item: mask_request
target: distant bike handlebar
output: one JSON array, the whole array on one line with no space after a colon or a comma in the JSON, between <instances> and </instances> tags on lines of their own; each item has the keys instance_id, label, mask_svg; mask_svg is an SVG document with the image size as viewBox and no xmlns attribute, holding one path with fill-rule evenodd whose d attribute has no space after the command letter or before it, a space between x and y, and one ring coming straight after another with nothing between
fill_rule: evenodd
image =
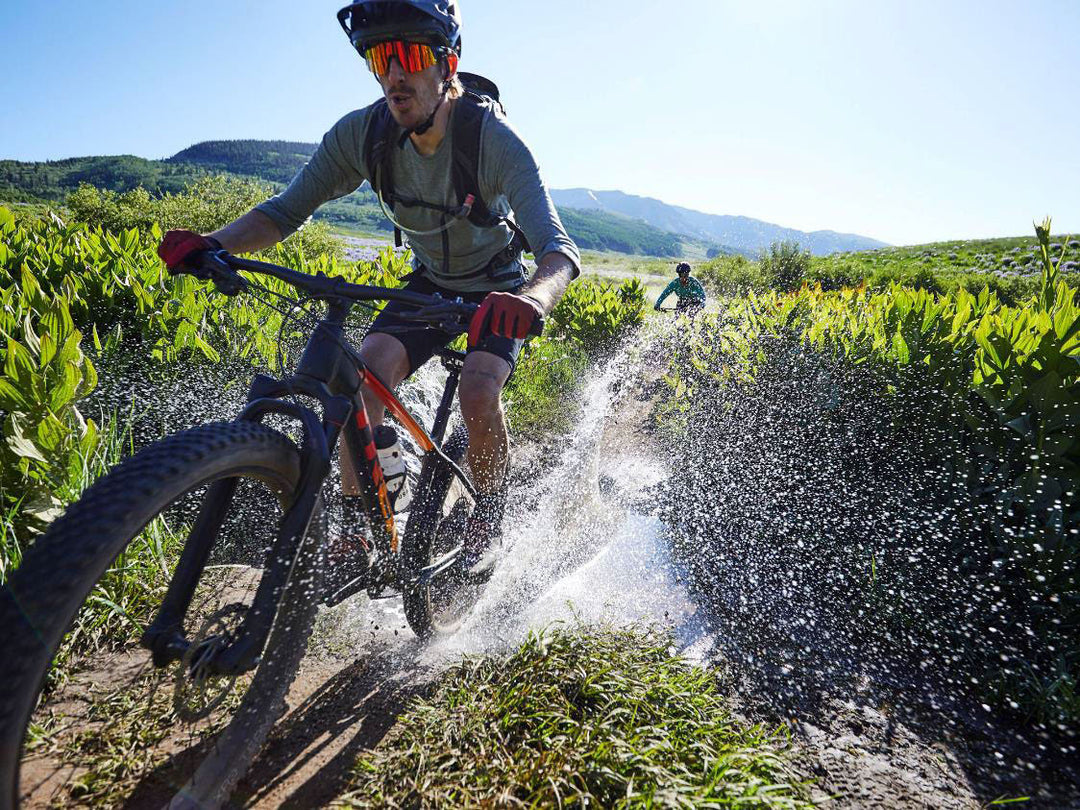
<instances>
[{"instance_id":1,"label":"distant bike handlebar","mask_svg":"<svg viewBox=\"0 0 1080 810\"><path fill-rule=\"evenodd\" d=\"M695 303L682 306L668 307L654 307L655 311L673 313L682 312L693 309L699 309L705 306L705 302L695 302Z\"/></svg>"}]
</instances>

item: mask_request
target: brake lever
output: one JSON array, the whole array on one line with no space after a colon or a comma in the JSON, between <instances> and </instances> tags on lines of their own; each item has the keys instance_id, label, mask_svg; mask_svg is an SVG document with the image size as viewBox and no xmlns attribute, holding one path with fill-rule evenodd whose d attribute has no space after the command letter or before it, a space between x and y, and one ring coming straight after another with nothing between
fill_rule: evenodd
<instances>
[{"instance_id":1,"label":"brake lever","mask_svg":"<svg viewBox=\"0 0 1080 810\"><path fill-rule=\"evenodd\" d=\"M228 254L224 250L209 251L202 259L199 266L206 274L206 278L212 280L218 292L230 297L238 294L247 288L248 282L221 257Z\"/></svg>"},{"instance_id":2,"label":"brake lever","mask_svg":"<svg viewBox=\"0 0 1080 810\"><path fill-rule=\"evenodd\" d=\"M467 327L469 319L478 307L478 305L466 304L459 300L451 300L419 308L407 316L411 320L424 321L443 331L450 332L464 332Z\"/></svg>"},{"instance_id":3,"label":"brake lever","mask_svg":"<svg viewBox=\"0 0 1080 810\"><path fill-rule=\"evenodd\" d=\"M222 258L221 254L228 255L225 250L207 250L200 253L195 264L191 265L180 265L174 268L167 268L170 276L189 275L199 280L213 282L218 292L228 296L234 296L246 289L248 282Z\"/></svg>"}]
</instances>

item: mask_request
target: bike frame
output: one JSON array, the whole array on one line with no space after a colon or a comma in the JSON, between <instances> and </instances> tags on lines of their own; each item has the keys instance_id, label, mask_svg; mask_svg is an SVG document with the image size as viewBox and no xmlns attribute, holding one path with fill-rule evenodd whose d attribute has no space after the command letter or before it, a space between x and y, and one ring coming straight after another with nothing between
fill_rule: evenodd
<instances>
[{"instance_id":1,"label":"bike frame","mask_svg":"<svg viewBox=\"0 0 1080 810\"><path fill-rule=\"evenodd\" d=\"M212 277L220 291L235 295L244 286L235 269L265 273L285 280L327 302L329 310L311 334L294 374L279 379L260 374L252 380L246 405L237 418L258 422L275 413L299 422L303 435L299 484L283 516L252 603L233 642L221 649L206 665L213 674L236 675L255 667L269 634L277 606L318 503L320 490L331 469L332 450L341 439L355 466L362 499L377 553L366 587L376 597L392 586L404 587L430 579L431 571L408 571L400 564L398 531L379 461L370 420L359 391L366 384L427 454L439 454L473 495L476 489L461 470L441 450L465 354L446 349L438 352L450 373L429 434L344 338L344 323L357 300L385 299L431 307L432 297L406 291L350 284L323 276L311 276L274 265L240 259L221 253L221 277ZM191 644L183 635L183 621L237 488L236 477L212 482L186 543L162 604L140 642L151 651L155 666L161 667L184 656ZM321 413L296 401L299 394L318 401Z\"/></svg>"}]
</instances>

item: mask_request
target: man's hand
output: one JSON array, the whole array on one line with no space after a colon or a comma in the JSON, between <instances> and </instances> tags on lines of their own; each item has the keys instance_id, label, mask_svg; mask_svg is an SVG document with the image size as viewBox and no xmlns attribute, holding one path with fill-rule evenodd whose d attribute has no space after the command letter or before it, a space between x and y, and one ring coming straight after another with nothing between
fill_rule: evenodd
<instances>
[{"instance_id":1,"label":"man's hand","mask_svg":"<svg viewBox=\"0 0 1080 810\"><path fill-rule=\"evenodd\" d=\"M659 302L657 302L654 306L654 310L659 311L661 310L661 306Z\"/></svg>"},{"instance_id":2,"label":"man's hand","mask_svg":"<svg viewBox=\"0 0 1080 810\"><path fill-rule=\"evenodd\" d=\"M530 333L538 334L543 325L543 310L540 304L530 297L503 292L492 292L487 295L471 319L468 336L468 346L476 346L489 333L503 337L520 340L525 339Z\"/></svg>"},{"instance_id":3,"label":"man's hand","mask_svg":"<svg viewBox=\"0 0 1080 810\"><path fill-rule=\"evenodd\" d=\"M170 271L187 266L189 260L194 258L193 254L209 250L221 250L221 244L215 238L203 236L189 230L170 230L165 235L157 250L159 257L163 260Z\"/></svg>"}]
</instances>

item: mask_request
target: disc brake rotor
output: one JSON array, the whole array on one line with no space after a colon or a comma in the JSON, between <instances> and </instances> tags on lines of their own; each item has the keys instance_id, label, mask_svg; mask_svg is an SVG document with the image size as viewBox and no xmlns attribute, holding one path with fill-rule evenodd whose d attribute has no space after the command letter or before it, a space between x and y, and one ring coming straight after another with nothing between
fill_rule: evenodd
<instances>
[{"instance_id":1,"label":"disc brake rotor","mask_svg":"<svg viewBox=\"0 0 1080 810\"><path fill-rule=\"evenodd\" d=\"M247 605L234 603L224 607L212 614L206 619L178 664L173 701L175 712L181 721L191 723L205 718L226 699L234 687L237 677L214 674L209 669L209 664L221 650L234 642L247 611Z\"/></svg>"}]
</instances>

